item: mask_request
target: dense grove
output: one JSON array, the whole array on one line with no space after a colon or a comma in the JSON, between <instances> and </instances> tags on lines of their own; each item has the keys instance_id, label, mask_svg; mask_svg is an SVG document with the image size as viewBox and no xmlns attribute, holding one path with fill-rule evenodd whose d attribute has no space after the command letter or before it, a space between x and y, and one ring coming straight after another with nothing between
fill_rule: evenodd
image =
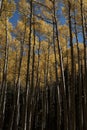
<instances>
[{"instance_id":1,"label":"dense grove","mask_svg":"<svg viewBox=\"0 0 87 130\"><path fill-rule=\"evenodd\" d=\"M87 130L87 49L87 0L1 0L0 3L0 130Z\"/></svg>"}]
</instances>

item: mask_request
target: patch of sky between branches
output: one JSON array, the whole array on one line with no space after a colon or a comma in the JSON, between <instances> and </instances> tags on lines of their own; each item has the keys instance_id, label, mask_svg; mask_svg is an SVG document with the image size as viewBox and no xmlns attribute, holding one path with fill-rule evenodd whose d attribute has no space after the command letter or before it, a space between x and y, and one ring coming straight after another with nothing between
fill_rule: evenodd
<instances>
[{"instance_id":1,"label":"patch of sky between branches","mask_svg":"<svg viewBox=\"0 0 87 130\"><path fill-rule=\"evenodd\" d=\"M13 15L9 20L12 24L14 28L16 26L19 19L20 15L17 9L17 5L19 1L20 0L14 0L16 5L16 9L14 13L13 14Z\"/></svg>"},{"instance_id":2,"label":"patch of sky between branches","mask_svg":"<svg viewBox=\"0 0 87 130\"><path fill-rule=\"evenodd\" d=\"M78 35L78 39L79 43L83 43L83 38L82 33L79 33Z\"/></svg>"},{"instance_id":3,"label":"patch of sky between branches","mask_svg":"<svg viewBox=\"0 0 87 130\"><path fill-rule=\"evenodd\" d=\"M19 14L17 10L16 10L13 15L9 20L12 24L14 28L17 24L17 22L19 19L20 14Z\"/></svg>"}]
</instances>

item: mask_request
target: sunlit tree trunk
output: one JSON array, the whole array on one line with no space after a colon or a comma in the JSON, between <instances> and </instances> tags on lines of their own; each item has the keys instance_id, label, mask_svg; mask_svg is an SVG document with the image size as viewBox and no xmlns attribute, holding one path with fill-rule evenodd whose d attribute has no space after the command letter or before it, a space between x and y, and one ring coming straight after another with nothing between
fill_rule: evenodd
<instances>
[{"instance_id":1,"label":"sunlit tree trunk","mask_svg":"<svg viewBox=\"0 0 87 130\"><path fill-rule=\"evenodd\" d=\"M5 112L6 102L7 88L7 75L8 61L8 51L9 47L8 42L8 27L7 23L8 19L5 11L5 55L4 60L3 73L2 81L1 86L1 91L0 104L0 120L1 124L0 127L2 130L5 116Z\"/></svg>"},{"instance_id":2,"label":"sunlit tree trunk","mask_svg":"<svg viewBox=\"0 0 87 130\"><path fill-rule=\"evenodd\" d=\"M25 115L24 119L25 117L24 122L24 130L28 130L26 129L30 127L28 126L29 122L28 124L29 120L28 113L30 109L29 108L29 104L27 103L31 103L28 101L30 100L29 97L30 97L29 94L29 88L30 90L29 86L30 88L29 84L29 80L30 66L30 62L31 48L31 40L32 26L32 0L30 0L30 24L29 28L30 26L29 38L28 51L27 64L27 68L26 81L26 91L25 104Z\"/></svg>"},{"instance_id":3,"label":"sunlit tree trunk","mask_svg":"<svg viewBox=\"0 0 87 130\"><path fill-rule=\"evenodd\" d=\"M59 84L58 77L58 73L57 69L58 69L57 57L55 43L55 21L53 17L53 45L54 49L53 47L54 51L54 57L55 61L54 59L55 63L55 71L56 83L56 87L54 87L55 91L54 89L55 93L55 121L54 119L55 125L55 129L61 130L60 129L60 112L61 106L60 108L59 94L60 94L59 91ZM54 9L54 11L55 11L55 10Z\"/></svg>"},{"instance_id":4,"label":"sunlit tree trunk","mask_svg":"<svg viewBox=\"0 0 87 130\"><path fill-rule=\"evenodd\" d=\"M59 56L60 68L61 72L62 86L63 100L64 116L64 129L66 130L67 128L68 122L67 111L66 98L66 90L65 83L64 70L63 63L62 52L59 39L58 25L58 23L57 22L55 8L55 1L53 1L54 17L55 28L56 36L57 41L56 39L57 42L58 52Z\"/></svg>"},{"instance_id":5,"label":"sunlit tree trunk","mask_svg":"<svg viewBox=\"0 0 87 130\"><path fill-rule=\"evenodd\" d=\"M29 117L29 130L32 130L34 119L35 103L35 98L36 94L35 87L35 80L34 82L35 76L35 49L36 41L36 37L35 32L36 34L35 25L35 18L33 14L33 38L34 40L32 52L32 66L31 79L30 93L29 97L30 99L29 98L30 104L29 102L30 110L29 114L30 112ZM34 10L33 8L33 12L34 14Z\"/></svg>"},{"instance_id":6,"label":"sunlit tree trunk","mask_svg":"<svg viewBox=\"0 0 87 130\"><path fill-rule=\"evenodd\" d=\"M23 32L24 36L23 34L23 39L20 39L20 45L21 43L20 48L20 55L18 69L17 82L15 79L15 85L14 83L15 87L15 92L14 99L15 97L14 101L15 99L14 106L14 110L13 114L16 114L14 115L13 116L12 118L15 118L11 120L14 120L13 127L13 129L18 129L20 117L20 93L21 85L20 87L21 83L20 81L21 79L21 74L20 76L21 72L21 69L23 57L24 47L23 48L25 39L26 31L26 21L25 23L24 34Z\"/></svg>"}]
</instances>

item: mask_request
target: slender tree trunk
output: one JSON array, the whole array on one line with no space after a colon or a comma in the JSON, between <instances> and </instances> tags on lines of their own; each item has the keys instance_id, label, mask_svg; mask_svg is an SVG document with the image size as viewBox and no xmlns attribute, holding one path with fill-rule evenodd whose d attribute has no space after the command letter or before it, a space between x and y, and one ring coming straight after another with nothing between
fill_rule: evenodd
<instances>
[{"instance_id":1,"label":"slender tree trunk","mask_svg":"<svg viewBox=\"0 0 87 130\"><path fill-rule=\"evenodd\" d=\"M26 22L25 24L24 32L23 41L21 39L21 43L20 47L21 45L20 50L20 56L18 68L18 73L17 80L16 82L16 77L14 77L15 81L14 79L15 91L14 90L15 94L14 92L14 99L15 97L14 101L14 105L13 114L12 119L13 117L11 124L11 130L13 126L13 129L18 129L20 117L20 88L21 90L20 81L20 76L22 63L23 57L23 47L25 39L26 29ZM16 57L15 70L16 72L17 62L17 54ZM16 76L15 74L14 76Z\"/></svg>"},{"instance_id":2,"label":"slender tree trunk","mask_svg":"<svg viewBox=\"0 0 87 130\"><path fill-rule=\"evenodd\" d=\"M33 16L33 37L34 37L34 44L33 44L33 50L32 51L33 51L33 54L32 54L32 73L31 73L31 86L30 86L30 96L29 97L30 98L30 101L31 102L29 106L30 106L30 112L29 112L29 121L31 122L29 123L29 130L32 130L32 126L33 124L32 124L34 119L34 110L35 110L35 106L34 105L35 102L34 102L34 96L35 96L35 81L34 81L34 74L35 74L35 45L36 45L36 41L35 41L35 33L36 33L36 30L35 30L35 17ZM31 97L30 96L31 96ZM33 108L33 109L32 109Z\"/></svg>"},{"instance_id":3,"label":"slender tree trunk","mask_svg":"<svg viewBox=\"0 0 87 130\"><path fill-rule=\"evenodd\" d=\"M66 90L65 83L64 70L63 64L62 53L60 44L59 39L58 25L57 22L55 11L55 1L53 2L54 16L55 28L56 34L57 44L59 56L60 66L61 72L62 86L63 97L63 101L64 115L64 130L66 130L68 125L68 119L67 114L67 110L66 97Z\"/></svg>"},{"instance_id":4,"label":"slender tree trunk","mask_svg":"<svg viewBox=\"0 0 87 130\"><path fill-rule=\"evenodd\" d=\"M32 26L32 0L30 0L30 26L29 39L28 51L27 64L27 68L26 81L26 91L25 104L25 115L24 119L25 117L24 122L24 130L28 130L26 129L30 126L28 126L29 122L28 124L29 120L28 115L29 108L28 103L30 103L29 100L30 100L29 97L29 79L30 65L30 60L31 46L31 40Z\"/></svg>"},{"instance_id":5,"label":"slender tree trunk","mask_svg":"<svg viewBox=\"0 0 87 130\"><path fill-rule=\"evenodd\" d=\"M84 47L84 91L83 89L84 93L84 113L85 111L84 120L84 129L87 129L87 122L86 124L87 116L87 111L86 113L87 105L87 74L86 61L86 56L87 58L86 53L86 43L85 36L84 27L84 23L83 14L84 16L83 9L83 0L80 0L80 4L81 14L81 22L82 26L81 24L82 28L83 41Z\"/></svg>"},{"instance_id":6,"label":"slender tree trunk","mask_svg":"<svg viewBox=\"0 0 87 130\"><path fill-rule=\"evenodd\" d=\"M70 119L71 119L69 123L70 124L70 128L68 129L73 130L77 129L76 128L76 126L75 121L76 123L75 114L75 85L74 81L75 83L74 74L74 60L73 47L73 43L72 32L72 28L71 23L72 25L71 20L71 4L69 0L68 3L68 11L69 15L68 13L69 23L69 27L70 39L71 53L71 80L70 93Z\"/></svg>"},{"instance_id":7,"label":"slender tree trunk","mask_svg":"<svg viewBox=\"0 0 87 130\"><path fill-rule=\"evenodd\" d=\"M40 43L41 41L39 36L39 42L38 55L38 59L37 72L37 76L36 83L36 87L39 87L39 72L40 60Z\"/></svg>"},{"instance_id":8,"label":"slender tree trunk","mask_svg":"<svg viewBox=\"0 0 87 130\"><path fill-rule=\"evenodd\" d=\"M78 100L76 101L79 102L75 105L78 105L76 107L78 108L77 113L76 111L77 117L76 121L77 123L76 128L80 130L82 130L82 114L81 116L82 110L82 92L81 85L80 72L81 74L80 67L80 55L79 44L78 39L77 26L76 19L75 8L74 11L74 15L75 27L74 25L75 30L75 34L77 46L77 58L78 68L77 79L76 77L77 83L77 87L76 85L77 89L77 94L78 92L77 97ZM79 116L78 117L78 115L79 115Z\"/></svg>"},{"instance_id":9,"label":"slender tree trunk","mask_svg":"<svg viewBox=\"0 0 87 130\"><path fill-rule=\"evenodd\" d=\"M1 91L0 104L0 123L1 121L0 129L4 128L3 127L4 120L5 116L5 112L6 102L7 88L7 75L8 61L8 47L9 49L8 42L8 31L7 18L6 13L5 16L5 37L6 37L5 41L6 39L5 44L5 57L4 61L3 74L2 82L1 87Z\"/></svg>"},{"instance_id":10,"label":"slender tree trunk","mask_svg":"<svg viewBox=\"0 0 87 130\"><path fill-rule=\"evenodd\" d=\"M59 90L58 92L59 88L58 75L57 68L58 70L57 57L56 53L55 40L55 23L53 18L53 39L54 51L55 65L55 73L56 77L55 75L56 79L56 85L55 92L56 90L55 97L55 129L61 130L60 129L60 104L59 101L60 103L59 98L59 92L58 94Z\"/></svg>"}]
</instances>

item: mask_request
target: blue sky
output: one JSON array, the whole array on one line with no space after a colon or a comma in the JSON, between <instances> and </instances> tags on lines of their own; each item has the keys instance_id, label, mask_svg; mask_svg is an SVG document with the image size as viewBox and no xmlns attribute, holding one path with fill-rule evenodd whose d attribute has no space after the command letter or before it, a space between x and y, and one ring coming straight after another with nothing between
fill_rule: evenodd
<instances>
[{"instance_id":1,"label":"blue sky","mask_svg":"<svg viewBox=\"0 0 87 130\"><path fill-rule=\"evenodd\" d=\"M10 21L14 27L16 26L17 22L18 21L20 16L16 8L16 11L12 14L14 15L10 18L9 22ZM19 0L15 0L16 6Z\"/></svg>"},{"instance_id":2,"label":"blue sky","mask_svg":"<svg viewBox=\"0 0 87 130\"><path fill-rule=\"evenodd\" d=\"M10 19L9 21L11 22L13 26L16 26L18 19L19 21L19 16L20 16L18 12L19 11L15 11L13 15Z\"/></svg>"}]
</instances>

